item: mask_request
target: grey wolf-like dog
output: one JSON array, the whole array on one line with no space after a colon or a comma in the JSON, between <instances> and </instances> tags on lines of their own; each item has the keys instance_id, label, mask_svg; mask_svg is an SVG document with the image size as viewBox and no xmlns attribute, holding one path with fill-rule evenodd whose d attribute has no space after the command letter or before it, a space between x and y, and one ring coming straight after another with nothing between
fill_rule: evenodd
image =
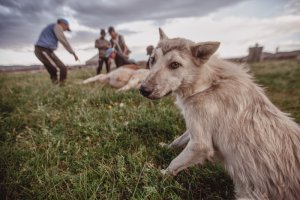
<instances>
[{"instance_id":1,"label":"grey wolf-like dog","mask_svg":"<svg viewBox=\"0 0 300 200\"><path fill-rule=\"evenodd\" d=\"M163 173L175 175L192 165L201 164L206 160L210 160L214 155L219 156L227 171L232 178L235 186L237 199L252 199L293 200L300 199L300 128L298 124L272 104L265 94L262 88L257 85L244 67L219 59L213 55L219 46L220 42L207 42L195 43L189 40L180 38L169 39L160 28L160 40L151 57L152 61L150 73L142 83L140 90L141 94L151 99L159 99L171 93L176 97L176 104L180 108L185 119L187 129L185 133L171 143L168 147L180 147L186 145L183 151L174 159Z\"/></svg>"}]
</instances>

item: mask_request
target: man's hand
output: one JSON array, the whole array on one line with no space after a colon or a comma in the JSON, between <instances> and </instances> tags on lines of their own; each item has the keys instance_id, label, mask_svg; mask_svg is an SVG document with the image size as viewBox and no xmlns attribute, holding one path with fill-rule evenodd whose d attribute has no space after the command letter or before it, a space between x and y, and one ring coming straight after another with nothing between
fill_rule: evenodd
<instances>
[{"instance_id":1,"label":"man's hand","mask_svg":"<svg viewBox=\"0 0 300 200\"><path fill-rule=\"evenodd\" d=\"M76 62L77 61L79 60L79 59L75 53L73 54Z\"/></svg>"}]
</instances>

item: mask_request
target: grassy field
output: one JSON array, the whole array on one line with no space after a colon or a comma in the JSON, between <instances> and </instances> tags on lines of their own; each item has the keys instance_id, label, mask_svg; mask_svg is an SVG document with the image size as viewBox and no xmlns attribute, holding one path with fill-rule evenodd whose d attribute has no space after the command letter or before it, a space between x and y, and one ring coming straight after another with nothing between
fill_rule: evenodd
<instances>
[{"instance_id":1,"label":"grassy field","mask_svg":"<svg viewBox=\"0 0 300 200\"><path fill-rule=\"evenodd\" d=\"M220 164L216 163L208 163L203 166L197 166L180 173L177 177L163 177L159 170L166 167L172 159L178 154L181 150L169 150L159 146L160 142L169 143L177 136L184 132L185 128L183 118L175 107L171 97L155 101L151 101L144 98L136 91L131 91L124 93L115 93L113 89L96 84L84 85L78 85L79 81L92 75L95 71L77 70L70 71L66 86L60 87L51 84L47 73L22 73L0 74L0 90L1 94L0 107L0 199L151 199L234 199L233 183ZM257 82L266 87L267 93L273 102L284 111L289 113L300 123L300 61L278 61L276 62L264 62L250 65L251 71L257 78Z\"/></svg>"}]
</instances>

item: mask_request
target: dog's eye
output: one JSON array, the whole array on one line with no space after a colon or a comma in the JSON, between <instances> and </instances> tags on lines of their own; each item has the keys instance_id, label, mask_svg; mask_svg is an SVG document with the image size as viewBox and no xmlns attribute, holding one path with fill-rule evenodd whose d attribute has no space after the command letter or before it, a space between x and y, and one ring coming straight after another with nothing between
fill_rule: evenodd
<instances>
[{"instance_id":1,"label":"dog's eye","mask_svg":"<svg viewBox=\"0 0 300 200\"><path fill-rule=\"evenodd\" d=\"M177 62L173 62L169 64L169 68L172 69L176 69L181 66L181 64Z\"/></svg>"}]
</instances>

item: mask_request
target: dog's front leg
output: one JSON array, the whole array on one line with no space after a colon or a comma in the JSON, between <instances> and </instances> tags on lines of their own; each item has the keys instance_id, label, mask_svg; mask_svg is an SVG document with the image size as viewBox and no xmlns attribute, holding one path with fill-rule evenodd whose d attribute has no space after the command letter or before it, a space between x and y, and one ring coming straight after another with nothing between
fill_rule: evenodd
<instances>
[{"instance_id":1,"label":"dog's front leg","mask_svg":"<svg viewBox=\"0 0 300 200\"><path fill-rule=\"evenodd\" d=\"M185 145L189 142L189 134L188 129L187 131L177 138L170 144L169 143L168 148L176 148L181 147Z\"/></svg>"},{"instance_id":2,"label":"dog's front leg","mask_svg":"<svg viewBox=\"0 0 300 200\"><path fill-rule=\"evenodd\" d=\"M108 75L106 74L101 74L97 75L93 77L87 79L82 82L84 84L85 84L98 81L102 83L105 83L107 81L108 77Z\"/></svg>"},{"instance_id":3,"label":"dog's front leg","mask_svg":"<svg viewBox=\"0 0 300 200\"><path fill-rule=\"evenodd\" d=\"M190 140L186 147L170 164L167 169L160 171L164 174L170 174L175 176L176 175L181 171L193 165L198 164L202 164L206 159L210 159L213 155L213 149L207 146L200 143L196 143Z\"/></svg>"}]
</instances>

